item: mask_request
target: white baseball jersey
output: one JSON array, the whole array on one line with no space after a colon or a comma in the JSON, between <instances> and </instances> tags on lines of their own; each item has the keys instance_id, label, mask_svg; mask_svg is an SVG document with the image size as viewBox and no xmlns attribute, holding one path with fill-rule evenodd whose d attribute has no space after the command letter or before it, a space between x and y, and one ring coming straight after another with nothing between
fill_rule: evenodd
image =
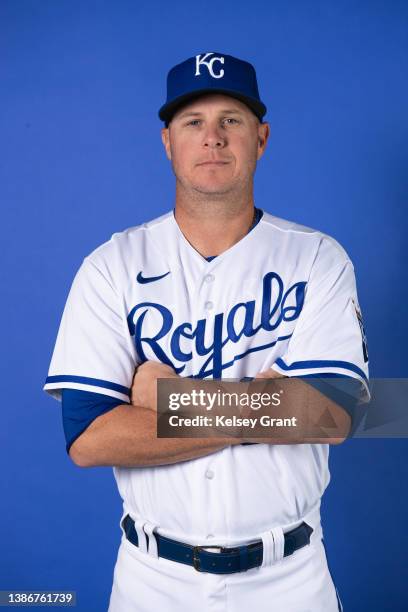
<instances>
[{"instance_id":1,"label":"white baseball jersey","mask_svg":"<svg viewBox=\"0 0 408 612\"><path fill-rule=\"evenodd\" d=\"M252 376L270 367L287 376L331 372L359 378L365 388L369 370L363 354L361 331L356 311L358 304L352 263L336 241L321 233L264 213L258 225L239 242L210 262L200 255L183 236L171 212L151 222L116 234L85 259L74 281L63 315L45 389L58 398L63 387L99 392L128 402L134 370L140 362L149 359L170 363L181 376L238 378ZM114 468L120 492L131 515L146 517L177 537L202 540L209 534L228 539L250 536L271 526L297 520L318 504L329 479L327 445L262 445L234 446L205 457L173 465L132 469Z\"/></svg>"},{"instance_id":2,"label":"white baseball jersey","mask_svg":"<svg viewBox=\"0 0 408 612\"><path fill-rule=\"evenodd\" d=\"M360 325L353 264L337 241L322 233L265 213L259 223L239 242L209 262L189 244L171 212L148 223L120 232L85 258L75 278L64 311L45 387L46 391L60 399L62 388L81 389L128 401L135 368L146 359L170 363L181 376L195 375L204 378L237 378L252 376L270 367L287 376L326 373L335 373L360 379L363 391L367 393L368 366ZM126 513L153 522L164 536L199 545L212 540L229 543L254 537L275 526L296 524L319 508L321 497L329 481L328 444L272 445L235 445L201 458L159 467L113 468Z\"/></svg>"}]
</instances>

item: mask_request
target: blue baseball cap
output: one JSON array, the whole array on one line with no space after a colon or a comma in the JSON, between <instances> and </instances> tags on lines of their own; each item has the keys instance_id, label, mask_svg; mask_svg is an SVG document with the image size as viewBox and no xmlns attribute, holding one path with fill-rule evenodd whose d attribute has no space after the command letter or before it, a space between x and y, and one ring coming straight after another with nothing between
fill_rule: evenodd
<instances>
[{"instance_id":1,"label":"blue baseball cap","mask_svg":"<svg viewBox=\"0 0 408 612\"><path fill-rule=\"evenodd\" d=\"M233 97L247 105L261 122L268 108L260 100L255 69L250 63L231 56L215 52L208 52L194 56L175 66L170 70L167 76L167 101L159 110L159 118L168 125L175 112L187 102L208 93L219 93Z\"/></svg>"}]
</instances>

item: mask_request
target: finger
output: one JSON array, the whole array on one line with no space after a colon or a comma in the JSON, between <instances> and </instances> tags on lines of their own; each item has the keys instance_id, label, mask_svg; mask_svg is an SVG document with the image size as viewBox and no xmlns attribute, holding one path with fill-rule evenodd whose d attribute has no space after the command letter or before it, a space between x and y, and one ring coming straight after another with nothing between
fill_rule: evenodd
<instances>
[{"instance_id":1,"label":"finger","mask_svg":"<svg viewBox=\"0 0 408 612\"><path fill-rule=\"evenodd\" d=\"M263 372L258 373L255 377L256 378L281 378L286 377L272 368L269 368L269 369Z\"/></svg>"}]
</instances>

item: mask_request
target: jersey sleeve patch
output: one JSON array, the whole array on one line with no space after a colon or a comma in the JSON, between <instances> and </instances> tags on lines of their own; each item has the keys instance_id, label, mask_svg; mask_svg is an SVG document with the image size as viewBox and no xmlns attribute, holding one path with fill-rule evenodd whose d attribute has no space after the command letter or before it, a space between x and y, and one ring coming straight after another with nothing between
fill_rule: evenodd
<instances>
[{"instance_id":1,"label":"jersey sleeve patch","mask_svg":"<svg viewBox=\"0 0 408 612\"><path fill-rule=\"evenodd\" d=\"M361 311L354 299L353 302L357 318L361 333L362 339L362 346L364 362L367 363L368 361L368 351L367 340L364 327L362 315Z\"/></svg>"}]
</instances>

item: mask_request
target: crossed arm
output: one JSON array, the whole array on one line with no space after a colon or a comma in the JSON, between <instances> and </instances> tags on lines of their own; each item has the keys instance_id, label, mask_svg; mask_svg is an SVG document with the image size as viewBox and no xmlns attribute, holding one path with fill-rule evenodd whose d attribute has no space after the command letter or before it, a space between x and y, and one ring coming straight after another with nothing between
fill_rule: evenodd
<instances>
[{"instance_id":1,"label":"crossed arm","mask_svg":"<svg viewBox=\"0 0 408 612\"><path fill-rule=\"evenodd\" d=\"M154 362L146 362L136 370L132 385L131 396L131 404L120 405L96 418L75 441L70 448L70 456L76 465L83 467L104 466L138 467L171 464L207 455L231 445L240 444L251 440L243 437L185 438L157 438L157 417L156 413L157 399L156 391L158 378L180 378L169 366ZM312 392L314 409L329 409L338 427L335 438L298 439L294 442L280 437L255 438L258 443L280 444L309 443L339 444L346 438L352 421L346 411L318 391L308 387L308 393ZM306 397L304 382L296 379L296 384L289 387L296 397L296 409L300 414L302 410L302 397ZM280 374L271 369L257 375L256 379L281 378Z\"/></svg>"}]
</instances>

